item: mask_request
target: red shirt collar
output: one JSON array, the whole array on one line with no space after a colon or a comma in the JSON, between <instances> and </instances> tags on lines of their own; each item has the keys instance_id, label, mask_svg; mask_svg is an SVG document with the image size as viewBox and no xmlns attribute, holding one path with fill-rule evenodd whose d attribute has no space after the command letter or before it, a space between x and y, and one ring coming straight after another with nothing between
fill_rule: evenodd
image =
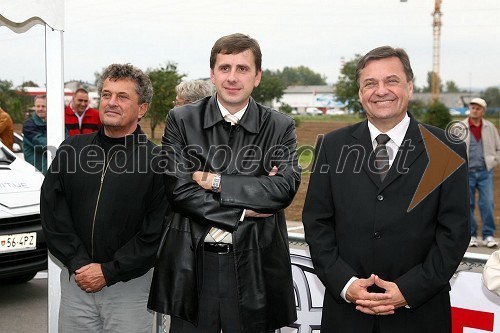
<instances>
[{"instance_id":1,"label":"red shirt collar","mask_svg":"<svg viewBox=\"0 0 500 333\"><path fill-rule=\"evenodd\" d=\"M481 119L479 125L475 125L469 117L468 123L469 121L469 127L471 132L474 136L477 142L481 140L482 120Z\"/></svg>"}]
</instances>

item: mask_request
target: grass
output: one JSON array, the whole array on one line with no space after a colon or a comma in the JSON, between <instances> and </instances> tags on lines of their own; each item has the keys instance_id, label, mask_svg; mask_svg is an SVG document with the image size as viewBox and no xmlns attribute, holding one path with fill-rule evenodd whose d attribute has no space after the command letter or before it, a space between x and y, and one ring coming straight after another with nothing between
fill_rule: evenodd
<instances>
[{"instance_id":1,"label":"grass","mask_svg":"<svg viewBox=\"0 0 500 333\"><path fill-rule=\"evenodd\" d=\"M349 114L347 115L320 115L316 116L304 115L292 115L292 119L297 119L301 122L311 122L309 121L318 122L328 122L332 121L341 122L351 122L355 121L356 122L365 119L365 117L361 116L358 114Z\"/></svg>"},{"instance_id":2,"label":"grass","mask_svg":"<svg viewBox=\"0 0 500 333\"><path fill-rule=\"evenodd\" d=\"M313 159L314 155L314 147L309 145L303 145L298 147L297 152L298 158L298 162L302 169L302 173L307 172L312 168Z\"/></svg>"}]
</instances>

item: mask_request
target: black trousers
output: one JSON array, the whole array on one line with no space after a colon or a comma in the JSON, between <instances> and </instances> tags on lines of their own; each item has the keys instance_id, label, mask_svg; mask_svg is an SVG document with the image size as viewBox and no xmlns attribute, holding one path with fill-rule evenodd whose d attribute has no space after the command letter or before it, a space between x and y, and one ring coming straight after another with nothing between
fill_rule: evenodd
<instances>
[{"instance_id":1,"label":"black trousers","mask_svg":"<svg viewBox=\"0 0 500 333\"><path fill-rule=\"evenodd\" d=\"M234 253L220 254L204 252L203 279L203 283L199 307L199 322L197 327L188 322L178 318L172 317L170 333L220 333L221 331L225 333L241 333L241 325L238 307Z\"/></svg>"}]
</instances>

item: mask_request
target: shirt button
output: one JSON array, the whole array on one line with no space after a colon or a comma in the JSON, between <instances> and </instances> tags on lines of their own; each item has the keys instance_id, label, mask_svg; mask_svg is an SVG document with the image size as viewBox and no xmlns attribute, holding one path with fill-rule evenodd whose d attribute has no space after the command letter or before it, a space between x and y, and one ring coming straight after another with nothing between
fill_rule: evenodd
<instances>
[{"instance_id":1,"label":"shirt button","mask_svg":"<svg viewBox=\"0 0 500 333\"><path fill-rule=\"evenodd\" d=\"M380 239L381 237L381 236L380 232L375 232L374 235L375 240L376 239Z\"/></svg>"},{"instance_id":2,"label":"shirt button","mask_svg":"<svg viewBox=\"0 0 500 333\"><path fill-rule=\"evenodd\" d=\"M377 195L377 200L379 201L383 201L384 199L383 195Z\"/></svg>"}]
</instances>

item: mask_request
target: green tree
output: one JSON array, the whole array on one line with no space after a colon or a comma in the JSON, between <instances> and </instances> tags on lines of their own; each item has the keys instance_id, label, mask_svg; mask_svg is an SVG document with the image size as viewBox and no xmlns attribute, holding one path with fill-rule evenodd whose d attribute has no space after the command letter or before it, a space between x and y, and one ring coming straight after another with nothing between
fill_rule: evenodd
<instances>
[{"instance_id":1,"label":"green tree","mask_svg":"<svg viewBox=\"0 0 500 333\"><path fill-rule=\"evenodd\" d=\"M446 87L446 92L451 93L457 93L461 91L454 81L446 81L445 85Z\"/></svg>"},{"instance_id":2,"label":"green tree","mask_svg":"<svg viewBox=\"0 0 500 333\"><path fill-rule=\"evenodd\" d=\"M293 109L289 104L285 103L284 103L279 107L279 111L286 114L290 114L291 113Z\"/></svg>"},{"instance_id":3,"label":"green tree","mask_svg":"<svg viewBox=\"0 0 500 333\"><path fill-rule=\"evenodd\" d=\"M438 78L438 82L442 82L438 75L432 71L427 73L427 86L425 86L422 88L422 92L431 92L432 82L433 75L436 75ZM443 90L443 85L440 83L439 91L442 92Z\"/></svg>"},{"instance_id":4,"label":"green tree","mask_svg":"<svg viewBox=\"0 0 500 333\"><path fill-rule=\"evenodd\" d=\"M447 107L441 102L438 101L431 104L428 109L424 117L424 123L426 123L440 128L445 129L447 125L451 122L452 118Z\"/></svg>"},{"instance_id":5,"label":"green tree","mask_svg":"<svg viewBox=\"0 0 500 333\"><path fill-rule=\"evenodd\" d=\"M13 82L5 80L0 80L0 105L11 117L14 123L22 123L24 120L24 114L28 109L31 105L32 101L29 95L25 94L21 91L17 93L13 88Z\"/></svg>"},{"instance_id":6,"label":"green tree","mask_svg":"<svg viewBox=\"0 0 500 333\"><path fill-rule=\"evenodd\" d=\"M359 99L358 90L358 85L356 81L355 74L355 70L358 63L362 56L358 54L356 54L354 59L346 62L343 67L340 75L337 81L335 88L335 94L338 100L342 102L346 105L348 109L358 112L362 109Z\"/></svg>"},{"instance_id":7,"label":"green tree","mask_svg":"<svg viewBox=\"0 0 500 333\"><path fill-rule=\"evenodd\" d=\"M173 106L172 101L174 101L176 96L175 88L182 80L182 78L186 75L177 73L177 66L175 63L168 62L166 66L155 69L148 69L147 73L151 80L153 87L154 93L152 101L146 114L146 117L150 119L151 138L154 139L154 133L155 129L159 123L165 121L165 118L168 112Z\"/></svg>"},{"instance_id":8,"label":"green tree","mask_svg":"<svg viewBox=\"0 0 500 333\"><path fill-rule=\"evenodd\" d=\"M39 87L39 85L34 82L30 80L31 81L26 81L21 84L21 87Z\"/></svg>"},{"instance_id":9,"label":"green tree","mask_svg":"<svg viewBox=\"0 0 500 333\"><path fill-rule=\"evenodd\" d=\"M277 71L276 75L281 78L285 86L285 87L297 85L305 86L306 85L326 85L326 78L320 74L315 72L309 68L305 66L299 66L297 67L284 67L282 71Z\"/></svg>"},{"instance_id":10,"label":"green tree","mask_svg":"<svg viewBox=\"0 0 500 333\"><path fill-rule=\"evenodd\" d=\"M500 107L500 89L497 87L489 87L483 92L482 97L487 103L489 108L490 107Z\"/></svg>"},{"instance_id":11,"label":"green tree","mask_svg":"<svg viewBox=\"0 0 500 333\"><path fill-rule=\"evenodd\" d=\"M276 74L269 70L263 70L262 77L259 86L254 89L252 93L252 97L258 102L265 105L266 103L269 104L273 99L279 100L283 95L286 86L281 79Z\"/></svg>"},{"instance_id":12,"label":"green tree","mask_svg":"<svg viewBox=\"0 0 500 333\"><path fill-rule=\"evenodd\" d=\"M410 100L409 103L408 107L408 111L416 118L420 120L424 115L427 105L421 100Z\"/></svg>"}]
</instances>

